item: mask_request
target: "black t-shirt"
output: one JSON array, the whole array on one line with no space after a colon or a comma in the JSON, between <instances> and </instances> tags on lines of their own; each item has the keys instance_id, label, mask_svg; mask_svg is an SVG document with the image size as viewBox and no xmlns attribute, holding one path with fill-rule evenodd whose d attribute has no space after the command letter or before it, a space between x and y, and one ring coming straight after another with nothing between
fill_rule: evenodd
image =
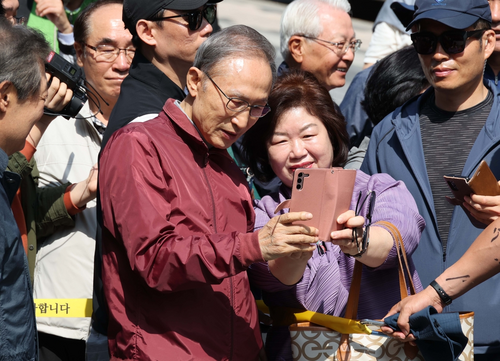
<instances>
[{"instance_id":1,"label":"black t-shirt","mask_svg":"<svg viewBox=\"0 0 500 361\"><path fill-rule=\"evenodd\" d=\"M449 112L438 108L435 104L435 97L431 96L421 105L420 114L420 129L428 177L432 191L440 237L445 249L454 206L448 203L445 196L452 196L451 191L443 178L444 175L461 175L463 168L476 139L484 125L491 110L493 102L493 95L490 91L485 100L471 108L455 112Z\"/></svg>"}]
</instances>

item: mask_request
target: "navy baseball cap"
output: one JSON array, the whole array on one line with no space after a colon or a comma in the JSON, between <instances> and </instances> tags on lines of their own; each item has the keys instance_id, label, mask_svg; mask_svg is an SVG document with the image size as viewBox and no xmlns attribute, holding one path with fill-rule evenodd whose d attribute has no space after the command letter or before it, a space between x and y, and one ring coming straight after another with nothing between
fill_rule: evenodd
<instances>
[{"instance_id":1,"label":"navy baseball cap","mask_svg":"<svg viewBox=\"0 0 500 361\"><path fill-rule=\"evenodd\" d=\"M194 10L204 5L209 2L212 3L217 3L223 0L124 0L122 18L126 28L134 35L136 34L136 25L139 20L144 19L149 19L158 12L163 9L174 10Z\"/></svg>"},{"instance_id":2,"label":"navy baseball cap","mask_svg":"<svg viewBox=\"0 0 500 361\"><path fill-rule=\"evenodd\" d=\"M416 0L415 5L415 12L413 20L407 27L407 31L416 23L423 19L429 19L437 21L443 24L456 29L464 29L472 25L480 19L485 20L490 23L492 22L491 12L488 0Z\"/></svg>"}]
</instances>

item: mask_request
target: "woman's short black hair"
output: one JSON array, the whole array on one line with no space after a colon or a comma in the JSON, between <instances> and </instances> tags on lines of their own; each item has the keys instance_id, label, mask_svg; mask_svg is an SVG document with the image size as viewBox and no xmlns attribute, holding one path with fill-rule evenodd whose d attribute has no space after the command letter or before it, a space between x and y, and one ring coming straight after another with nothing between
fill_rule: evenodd
<instances>
[{"instance_id":1,"label":"woman's short black hair","mask_svg":"<svg viewBox=\"0 0 500 361\"><path fill-rule=\"evenodd\" d=\"M386 116L413 97L418 95L430 86L426 78L419 60L418 55L413 46L408 46L389 55L374 65L367 82L364 92L364 101L361 103L370 120L376 125Z\"/></svg>"},{"instance_id":2,"label":"woman's short black hair","mask_svg":"<svg viewBox=\"0 0 500 361\"><path fill-rule=\"evenodd\" d=\"M279 77L267 101L272 110L257 122L250 130L246 132L242 140L244 161L251 168L257 179L267 181L273 179L275 175L269 163L268 152L268 144L272 137L280 117L287 111L294 108L303 108L322 122L326 128L333 147L333 159L332 166L342 167L347 160L348 148L348 137L345 120L338 107L333 101L329 93L316 79L312 74L298 70L290 70L289 72Z\"/></svg>"}]
</instances>

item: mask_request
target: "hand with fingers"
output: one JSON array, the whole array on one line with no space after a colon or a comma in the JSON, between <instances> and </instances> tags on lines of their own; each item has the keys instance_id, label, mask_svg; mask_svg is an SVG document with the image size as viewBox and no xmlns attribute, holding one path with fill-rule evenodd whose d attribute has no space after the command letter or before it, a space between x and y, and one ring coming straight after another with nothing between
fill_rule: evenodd
<instances>
[{"instance_id":1,"label":"hand with fingers","mask_svg":"<svg viewBox=\"0 0 500 361\"><path fill-rule=\"evenodd\" d=\"M354 210L350 210L338 216L337 223L346 227L342 230L331 232L331 240L332 244L338 245L343 253L353 256L359 253L358 245L361 245L363 236L363 227L365 223L365 218L361 216L356 216Z\"/></svg>"},{"instance_id":2,"label":"hand with fingers","mask_svg":"<svg viewBox=\"0 0 500 361\"><path fill-rule=\"evenodd\" d=\"M46 72L47 84L48 87L46 95L44 99L44 107L55 113L60 112L70 101L73 96L73 91L69 89L66 84L50 74ZM36 148L45 131L55 117L50 115L43 115L39 121L32 128L27 138L27 141Z\"/></svg>"},{"instance_id":3,"label":"hand with fingers","mask_svg":"<svg viewBox=\"0 0 500 361\"><path fill-rule=\"evenodd\" d=\"M67 16L64 7L63 1L59 0L35 0L36 4L36 15L41 17L45 17L51 21L56 27L60 33L64 33L68 34L73 32L73 29Z\"/></svg>"},{"instance_id":4,"label":"hand with fingers","mask_svg":"<svg viewBox=\"0 0 500 361\"><path fill-rule=\"evenodd\" d=\"M471 214L475 218L486 225L488 225L500 217L500 196L485 196L474 194L469 195L471 196L465 196L463 205Z\"/></svg>"},{"instance_id":5,"label":"hand with fingers","mask_svg":"<svg viewBox=\"0 0 500 361\"><path fill-rule=\"evenodd\" d=\"M315 244L317 241L318 229L311 227L293 223L312 219L312 214L305 212L291 212L272 218L259 232L259 241L261 250L264 260L268 261L276 259L284 256L288 256L297 252L312 252L315 248Z\"/></svg>"},{"instance_id":6,"label":"hand with fingers","mask_svg":"<svg viewBox=\"0 0 500 361\"><path fill-rule=\"evenodd\" d=\"M71 201L79 208L83 207L90 201L96 198L97 192L98 168L97 162L91 169L88 178L75 184L74 184L70 191Z\"/></svg>"},{"instance_id":7,"label":"hand with fingers","mask_svg":"<svg viewBox=\"0 0 500 361\"><path fill-rule=\"evenodd\" d=\"M291 212L272 218L259 232L259 241L261 250L264 260L268 261L268 265L269 269L274 276L284 284L290 285L294 284L300 280L302 276L308 261L312 255L318 240L318 231L315 227L310 227L300 224L301 221L306 221L312 219L312 214L305 212Z\"/></svg>"},{"instance_id":8,"label":"hand with fingers","mask_svg":"<svg viewBox=\"0 0 500 361\"><path fill-rule=\"evenodd\" d=\"M70 101L73 96L73 91L67 87L67 84L63 82L58 78L46 72L47 82L49 85L47 92L47 97L44 106L48 109L53 112L60 112Z\"/></svg>"},{"instance_id":9,"label":"hand with fingers","mask_svg":"<svg viewBox=\"0 0 500 361\"><path fill-rule=\"evenodd\" d=\"M391 328L387 326L382 326L381 331L390 336L398 339L404 342L409 342L415 346L415 337L410 332L409 320L410 316L424 309L429 306L433 306L438 312L442 312L444 307L439 296L433 288L429 286L422 291L414 295L407 297L392 307L388 313L383 319L399 312L397 324L401 331L395 331Z\"/></svg>"}]
</instances>

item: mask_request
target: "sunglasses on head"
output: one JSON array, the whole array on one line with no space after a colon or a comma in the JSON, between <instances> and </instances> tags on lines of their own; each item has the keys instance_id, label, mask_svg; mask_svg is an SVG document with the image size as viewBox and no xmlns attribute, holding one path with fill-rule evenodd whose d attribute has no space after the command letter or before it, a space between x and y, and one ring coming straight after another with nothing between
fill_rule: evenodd
<instances>
[{"instance_id":1,"label":"sunglasses on head","mask_svg":"<svg viewBox=\"0 0 500 361\"><path fill-rule=\"evenodd\" d=\"M455 54L462 53L465 49L466 43L468 38L481 36L488 29L481 29L479 30L468 31L460 30L454 30L446 31L439 35L436 35L430 32L420 32L411 34L411 38L415 49L419 54L426 55L433 54L436 50L438 41L440 43L444 51L449 54Z\"/></svg>"},{"instance_id":2,"label":"sunglasses on head","mask_svg":"<svg viewBox=\"0 0 500 361\"><path fill-rule=\"evenodd\" d=\"M201 27L204 17L209 24L213 24L216 18L216 4L208 4L201 9L196 10L178 15L153 19L149 19L152 21L161 21L174 18L183 17L187 18L188 24L189 29L193 31L197 30Z\"/></svg>"}]
</instances>

